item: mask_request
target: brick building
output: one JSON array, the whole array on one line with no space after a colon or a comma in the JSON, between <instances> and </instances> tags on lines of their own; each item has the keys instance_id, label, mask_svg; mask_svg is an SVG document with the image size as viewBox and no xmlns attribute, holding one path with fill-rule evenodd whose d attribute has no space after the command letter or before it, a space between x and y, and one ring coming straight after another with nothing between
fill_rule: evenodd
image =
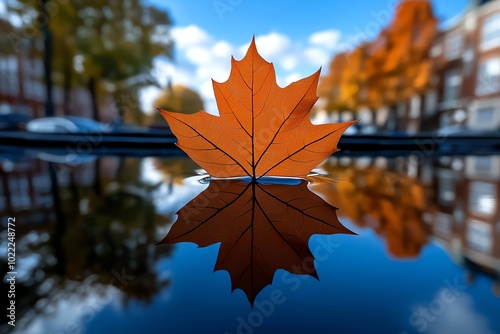
<instances>
[{"instance_id":1,"label":"brick building","mask_svg":"<svg viewBox=\"0 0 500 334\"><path fill-rule=\"evenodd\" d=\"M415 96L409 101L403 101L397 106L396 121L398 129L412 133L423 130L433 130L437 128L458 127L476 130L500 130L500 0L473 0L463 15L452 24L439 33L430 52L433 69L433 75L430 80L431 88L421 96Z\"/></svg>"},{"instance_id":2,"label":"brick building","mask_svg":"<svg viewBox=\"0 0 500 334\"><path fill-rule=\"evenodd\" d=\"M0 114L15 113L24 114L34 118L45 117L45 99L44 70L42 58L43 46L41 39L35 38L27 40L21 52L16 52L8 42L8 38L3 38L4 46L0 50ZM53 97L56 116L70 115L92 118L92 113L90 93L83 87L73 87L69 93L69 101L67 113L64 109L64 94L61 82L62 74L54 71L53 75L55 83L53 87ZM109 120L118 117L114 111L113 100L110 95L99 99L101 118ZM11 32L16 33L15 29L7 21L0 19L0 27L10 27Z\"/></svg>"},{"instance_id":3,"label":"brick building","mask_svg":"<svg viewBox=\"0 0 500 334\"><path fill-rule=\"evenodd\" d=\"M440 128L459 128L484 131L493 130L500 130L500 0L472 0L462 15L438 33L429 54L432 74L429 80L429 89L422 94L418 94L389 106L382 107L377 110L375 119L358 109L355 116L351 114L349 118L365 119L365 123L374 123L381 129L392 131L397 130L412 134L422 131L430 131ZM335 115L329 121L347 120Z\"/></svg>"}]
</instances>

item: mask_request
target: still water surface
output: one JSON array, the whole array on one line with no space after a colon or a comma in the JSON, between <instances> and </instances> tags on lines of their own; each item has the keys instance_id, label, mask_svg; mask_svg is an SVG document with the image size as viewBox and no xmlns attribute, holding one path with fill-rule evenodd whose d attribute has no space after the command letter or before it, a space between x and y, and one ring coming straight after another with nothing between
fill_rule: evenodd
<instances>
[{"instance_id":1,"label":"still water surface","mask_svg":"<svg viewBox=\"0 0 500 334\"><path fill-rule=\"evenodd\" d=\"M421 162L407 158L331 158L306 180L268 180L256 186L243 181L210 181L190 160L178 158L88 158L78 163L61 163L61 157L43 154L20 158L4 157L1 162L0 210L2 214L1 261L3 272L7 272L5 223L8 217L16 217L17 280L15 333L278 333L469 333L479 334L500 333L500 157L447 157Z\"/></svg>"}]
</instances>

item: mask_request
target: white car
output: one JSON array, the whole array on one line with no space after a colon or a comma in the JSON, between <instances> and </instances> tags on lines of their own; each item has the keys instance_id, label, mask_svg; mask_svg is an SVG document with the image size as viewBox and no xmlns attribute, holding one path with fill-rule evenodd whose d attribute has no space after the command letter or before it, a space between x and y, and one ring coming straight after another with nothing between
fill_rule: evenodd
<instances>
[{"instance_id":1,"label":"white car","mask_svg":"<svg viewBox=\"0 0 500 334\"><path fill-rule=\"evenodd\" d=\"M49 117L36 119L31 121L26 124L26 130L30 132L43 133L99 133L110 132L110 126L87 118L81 117L68 116L66 117Z\"/></svg>"},{"instance_id":2,"label":"white car","mask_svg":"<svg viewBox=\"0 0 500 334\"><path fill-rule=\"evenodd\" d=\"M452 135L457 135L464 131L464 128L460 126L449 126L440 128L436 131L436 134L440 136L445 137Z\"/></svg>"}]
</instances>

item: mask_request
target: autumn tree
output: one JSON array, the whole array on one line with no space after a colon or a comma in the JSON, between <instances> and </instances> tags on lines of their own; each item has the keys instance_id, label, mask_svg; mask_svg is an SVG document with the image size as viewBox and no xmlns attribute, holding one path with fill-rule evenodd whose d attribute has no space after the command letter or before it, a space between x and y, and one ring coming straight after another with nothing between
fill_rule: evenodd
<instances>
[{"instance_id":1,"label":"autumn tree","mask_svg":"<svg viewBox=\"0 0 500 334\"><path fill-rule=\"evenodd\" d=\"M383 28L379 34L373 41L357 46L353 51L336 55L330 64L328 74L322 78L319 94L324 99L328 111L334 111L345 108L354 111L362 106L375 110L383 106L391 106L416 94L420 94L428 87L431 70L429 52L437 32L437 20L433 13L431 4L429 0L403 0L398 6L395 16L389 25Z\"/></svg>"},{"instance_id":2,"label":"autumn tree","mask_svg":"<svg viewBox=\"0 0 500 334\"><path fill-rule=\"evenodd\" d=\"M170 85L165 88L162 94L154 101L153 108L187 114L192 114L204 109L203 101L198 93L191 89L182 85ZM158 124L165 124L165 121L163 117L160 113L155 112L150 123Z\"/></svg>"},{"instance_id":3,"label":"autumn tree","mask_svg":"<svg viewBox=\"0 0 500 334\"><path fill-rule=\"evenodd\" d=\"M369 44L367 51L368 55L365 64L364 70L366 79L367 93L366 101L369 108L376 110L385 104L386 98L385 99L386 91L382 88L385 84L386 76L383 67L385 63L385 59L388 48L388 29L383 29L374 41Z\"/></svg>"},{"instance_id":4,"label":"autumn tree","mask_svg":"<svg viewBox=\"0 0 500 334\"><path fill-rule=\"evenodd\" d=\"M340 84L340 102L349 110L353 110L362 105L366 104L367 95L366 78L365 65L367 57L367 52L368 44L365 43L353 50L348 56L348 64L342 72Z\"/></svg>"},{"instance_id":5,"label":"autumn tree","mask_svg":"<svg viewBox=\"0 0 500 334\"><path fill-rule=\"evenodd\" d=\"M427 0L405 0L400 3L397 9L395 17L389 27L387 38L388 48L386 49L385 62L383 69L386 75L386 83L385 88L388 93L386 103L391 104L395 103L402 98L410 98L412 95L421 93L428 85L431 70L430 65L429 52L437 32L437 20L433 13L431 3Z\"/></svg>"},{"instance_id":6,"label":"autumn tree","mask_svg":"<svg viewBox=\"0 0 500 334\"><path fill-rule=\"evenodd\" d=\"M2 51L2 53L6 53L9 54L14 52L11 47L11 43L9 39L9 34L10 34L14 33L15 29L12 25L11 23L6 20L0 18L0 47Z\"/></svg>"},{"instance_id":7,"label":"autumn tree","mask_svg":"<svg viewBox=\"0 0 500 334\"><path fill-rule=\"evenodd\" d=\"M121 1L75 0L61 3L51 2L46 10L41 7L42 1L36 0L17 0L8 8L22 17L24 22L30 22L38 16L49 17L48 23L40 25L50 33L52 46L50 50L46 47L44 53L50 53L50 64L54 64L53 70L63 75L53 76L61 79L55 80L54 84L63 86L66 113L69 102L69 93L74 84L86 86L91 96L93 118L99 119L99 95L113 94L115 106L123 120L124 116L123 103L119 103L126 94L128 100L138 100L137 94L139 87L137 82L148 82L154 58L158 56L171 57L173 44L169 36L171 20L167 12L152 6L146 5L141 0ZM77 58L81 66L80 71L75 70L74 63ZM141 113L138 106L129 112Z\"/></svg>"},{"instance_id":8,"label":"autumn tree","mask_svg":"<svg viewBox=\"0 0 500 334\"><path fill-rule=\"evenodd\" d=\"M318 93L323 102L323 106L328 112L335 111L340 112L346 107L341 98L341 88L340 88L344 70L345 70L349 63L349 52L344 52L336 55L330 62L327 75L322 77L318 87Z\"/></svg>"},{"instance_id":9,"label":"autumn tree","mask_svg":"<svg viewBox=\"0 0 500 334\"><path fill-rule=\"evenodd\" d=\"M103 80L112 83L112 92L122 95L129 79L149 73L155 57L160 56L172 57L172 44L168 36L171 21L167 13L152 6L144 5L140 0L107 2L92 0L80 0L79 11L85 15L84 23L78 30L78 48L83 58L84 76L88 78L87 85L92 97L94 119L99 119L99 110L96 102L98 85ZM120 97L115 95L115 100Z\"/></svg>"}]
</instances>

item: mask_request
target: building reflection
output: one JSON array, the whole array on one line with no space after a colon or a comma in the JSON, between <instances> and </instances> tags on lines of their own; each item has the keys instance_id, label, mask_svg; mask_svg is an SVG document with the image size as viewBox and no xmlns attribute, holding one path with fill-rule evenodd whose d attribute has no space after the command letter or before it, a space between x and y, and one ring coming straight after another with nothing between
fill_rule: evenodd
<instances>
[{"instance_id":1,"label":"building reflection","mask_svg":"<svg viewBox=\"0 0 500 334\"><path fill-rule=\"evenodd\" d=\"M64 164L25 157L4 157L0 165L0 213L6 223L6 217L16 217L16 251L17 255L16 308L18 322L15 327L27 332L34 323L51 321L51 311L64 304L66 300L73 300L76 305L85 304L86 300L104 299L100 307L112 302L127 303L135 299L147 303L169 284L171 278L157 271L158 262L170 256L171 246L159 247L155 245L165 229L171 222L170 216L159 214L154 202L155 193L161 184L141 179L142 160L138 159L116 158L91 159L83 164ZM0 262L0 266L8 273L5 257ZM61 327L65 326L70 320L61 320ZM0 241L4 249L7 236Z\"/></svg>"},{"instance_id":2,"label":"building reflection","mask_svg":"<svg viewBox=\"0 0 500 334\"><path fill-rule=\"evenodd\" d=\"M478 274L484 274L490 276L494 280L492 291L496 296L500 296L500 215L498 201L498 195L500 191L500 157L467 157L454 159L442 159L437 164L437 177L436 192L438 196L432 219L434 238L446 247L455 261L467 269L468 280L472 283Z\"/></svg>"},{"instance_id":3,"label":"building reflection","mask_svg":"<svg viewBox=\"0 0 500 334\"><path fill-rule=\"evenodd\" d=\"M51 191L51 184L50 175L47 164L41 161L34 161L21 158L15 161L7 159L3 159L1 163L0 184L0 213L2 217L12 215L21 221L31 222L33 224L42 224L43 222L51 220L53 201L53 197Z\"/></svg>"},{"instance_id":4,"label":"building reflection","mask_svg":"<svg viewBox=\"0 0 500 334\"><path fill-rule=\"evenodd\" d=\"M498 203L498 197L500 193L500 157L490 156L480 157L444 157L434 161L430 160L420 163L416 157L400 158L389 160L382 158L373 159L367 158L331 158L324 168L336 176L335 191L331 191L333 186L328 186L328 190L318 189L335 204L340 207L339 216L345 215L356 225L370 228L386 240L388 252L396 258L413 258L418 256L423 246L433 240L444 247L455 262L465 269L467 279L472 285L478 276L486 275L492 279L492 293L500 298L500 211Z\"/></svg>"}]
</instances>

